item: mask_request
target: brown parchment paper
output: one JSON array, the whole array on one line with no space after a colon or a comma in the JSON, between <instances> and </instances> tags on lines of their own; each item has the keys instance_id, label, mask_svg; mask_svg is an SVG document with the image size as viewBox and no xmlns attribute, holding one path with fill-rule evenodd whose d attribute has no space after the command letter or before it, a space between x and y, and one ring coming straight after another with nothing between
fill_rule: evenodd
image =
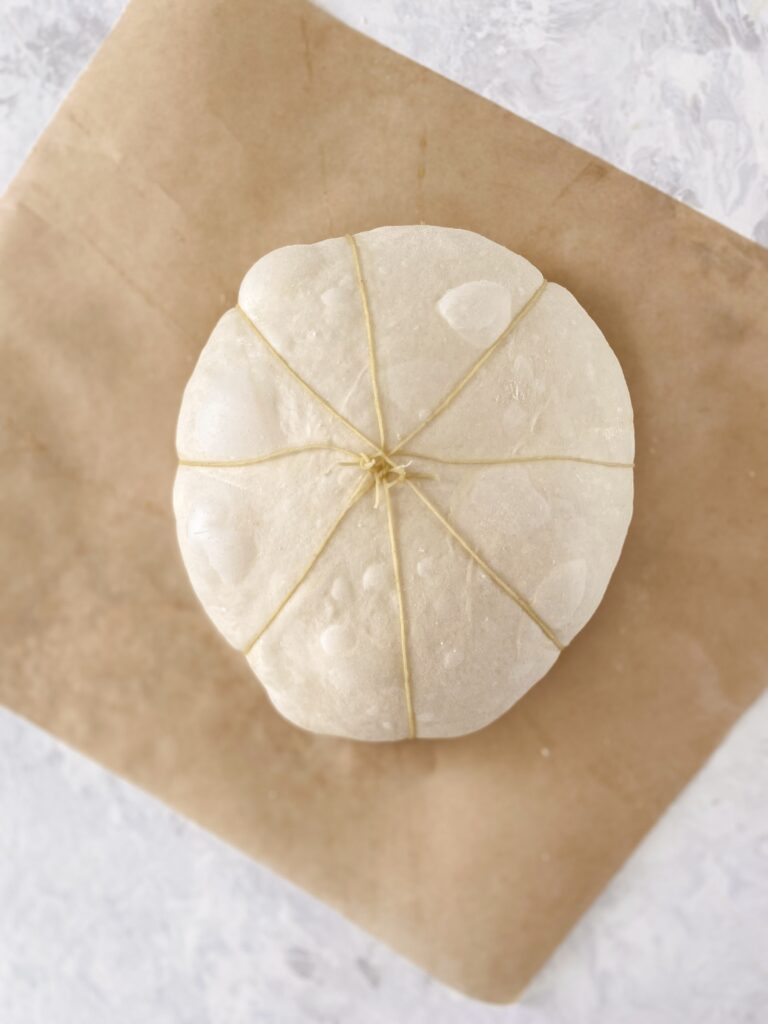
<instances>
[{"instance_id":1,"label":"brown parchment paper","mask_svg":"<svg viewBox=\"0 0 768 1024\"><path fill-rule=\"evenodd\" d=\"M135 1L43 138L4 201L0 223L2 367L2 701L324 899L445 981L479 997L504 1002L518 992L759 690L768 654L766 547L767 253L652 189L349 30L299 0ZM453 741L368 745L306 735L277 717L240 655L227 647L196 604L177 552L171 509L175 423L182 389L207 335L253 261L274 247L390 224L423 221L478 231L528 256L549 278L571 289L607 334L627 374L637 417L636 513L623 556L603 606L548 677L503 719L475 736Z\"/></svg>"}]
</instances>

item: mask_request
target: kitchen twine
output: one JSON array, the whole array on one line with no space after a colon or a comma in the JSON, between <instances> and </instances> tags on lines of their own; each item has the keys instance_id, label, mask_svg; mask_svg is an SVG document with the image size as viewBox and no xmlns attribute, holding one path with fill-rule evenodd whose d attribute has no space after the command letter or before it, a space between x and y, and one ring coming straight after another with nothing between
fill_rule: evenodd
<instances>
[{"instance_id":1,"label":"kitchen twine","mask_svg":"<svg viewBox=\"0 0 768 1024\"><path fill-rule=\"evenodd\" d=\"M417 736L407 641L407 618L391 490L397 484L405 484L481 569L532 620L559 651L565 649L553 630L524 597L492 568L414 481L418 479L436 479L430 474L409 472L410 461L398 464L393 459L394 455L448 465L502 465L524 463L566 461L610 468L631 469L634 464L560 455L544 455L489 459L442 458L404 448L445 410L505 342L542 297L548 282L544 281L515 315L497 338L426 417L392 448L387 448L384 420L379 391L375 341L367 289L355 235L346 235L350 247L365 324L372 395L380 442L375 443L312 387L282 356L238 303L236 309L247 326L289 375L323 408L372 449L371 454L329 444L311 444L280 449L260 457L240 460L196 460L179 458L180 466L209 468L237 468L251 466L309 451L331 451L347 455L350 459L337 463L342 466L359 466L363 474L303 571L258 631L242 649L245 656L251 652L310 574L348 513L372 488L375 493L374 506L378 508L383 493L398 610L404 698L410 739Z\"/></svg>"}]
</instances>

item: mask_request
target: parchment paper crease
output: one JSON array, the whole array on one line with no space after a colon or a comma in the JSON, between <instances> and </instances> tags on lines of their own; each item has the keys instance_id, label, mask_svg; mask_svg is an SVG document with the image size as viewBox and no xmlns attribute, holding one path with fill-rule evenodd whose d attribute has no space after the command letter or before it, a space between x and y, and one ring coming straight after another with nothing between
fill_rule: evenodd
<instances>
[{"instance_id":1,"label":"parchment paper crease","mask_svg":"<svg viewBox=\"0 0 768 1024\"><path fill-rule=\"evenodd\" d=\"M135 1L53 122L6 198L0 221L2 368L2 672L2 701L321 897L450 984L484 999L507 1001L517 993L756 694L768 654L765 420L768 257L756 246L533 126L357 35L299 0ZM175 423L182 389L203 343L249 265L272 248L382 225L421 221L476 230L527 256L550 279L570 288L608 336L629 380L637 427L636 513L622 560L599 613L544 681L495 726L461 740L368 746L304 734L277 717L239 654L222 641L195 602L177 551L171 511Z\"/></svg>"}]
</instances>

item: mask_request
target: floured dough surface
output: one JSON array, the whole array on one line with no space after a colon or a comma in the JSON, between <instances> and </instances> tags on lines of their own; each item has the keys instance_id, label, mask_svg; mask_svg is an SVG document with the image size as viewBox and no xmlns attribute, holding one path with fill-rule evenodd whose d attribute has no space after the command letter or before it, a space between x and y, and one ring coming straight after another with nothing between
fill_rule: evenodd
<instances>
[{"instance_id":1,"label":"floured dough surface","mask_svg":"<svg viewBox=\"0 0 768 1024\"><path fill-rule=\"evenodd\" d=\"M184 394L176 436L180 462L173 495L179 542L192 585L209 616L229 642L242 650L281 714L306 729L367 740L454 736L477 730L502 714L542 677L595 611L616 565L632 513L634 438L631 403L620 365L599 329L569 292L549 282L523 258L477 234L455 229L416 226L381 228L355 236L276 250L257 262L241 284L238 307L224 314L203 350Z\"/></svg>"}]
</instances>

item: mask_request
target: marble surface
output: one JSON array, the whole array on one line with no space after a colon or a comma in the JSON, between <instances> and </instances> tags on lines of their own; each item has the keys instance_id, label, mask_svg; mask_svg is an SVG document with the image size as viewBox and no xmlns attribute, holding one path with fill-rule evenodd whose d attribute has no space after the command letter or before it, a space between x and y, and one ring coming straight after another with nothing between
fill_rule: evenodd
<instances>
[{"instance_id":1,"label":"marble surface","mask_svg":"<svg viewBox=\"0 0 768 1024\"><path fill-rule=\"evenodd\" d=\"M0 711L0 1020L5 1024L72 1024L318 1022L507 1022L511 1024L759 1024L768 1005L768 979L759 955L768 945L768 697L754 707L596 902L515 1006L492 1008L451 993L324 906L16 717ZM761 0L472 0L324 0L323 6L368 34L613 162L749 236L768 243L768 3ZM0 0L0 185L7 182L122 8L122 0Z\"/></svg>"}]
</instances>

